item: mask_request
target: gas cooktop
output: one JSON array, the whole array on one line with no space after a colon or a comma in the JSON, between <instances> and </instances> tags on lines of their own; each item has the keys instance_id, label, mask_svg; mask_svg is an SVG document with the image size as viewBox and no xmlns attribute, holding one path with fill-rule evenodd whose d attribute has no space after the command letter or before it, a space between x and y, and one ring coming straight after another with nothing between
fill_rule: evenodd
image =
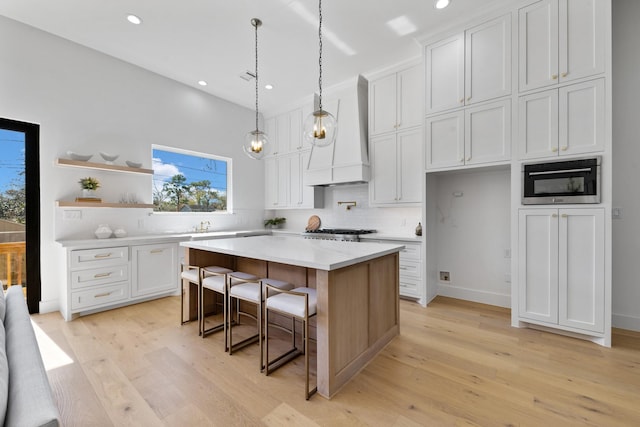
<instances>
[{"instance_id":1,"label":"gas cooktop","mask_svg":"<svg viewBox=\"0 0 640 427\"><path fill-rule=\"evenodd\" d=\"M366 234L375 233L377 230L367 229L354 229L332 228L323 228L325 229L309 230L305 231L304 237L308 239L334 240L349 241L359 241L359 235Z\"/></svg>"},{"instance_id":2,"label":"gas cooktop","mask_svg":"<svg viewBox=\"0 0 640 427\"><path fill-rule=\"evenodd\" d=\"M308 233L315 233L334 234L338 234L355 235L375 233L377 230L367 229L354 229L332 228L322 228L324 229L311 230L305 231Z\"/></svg>"}]
</instances>

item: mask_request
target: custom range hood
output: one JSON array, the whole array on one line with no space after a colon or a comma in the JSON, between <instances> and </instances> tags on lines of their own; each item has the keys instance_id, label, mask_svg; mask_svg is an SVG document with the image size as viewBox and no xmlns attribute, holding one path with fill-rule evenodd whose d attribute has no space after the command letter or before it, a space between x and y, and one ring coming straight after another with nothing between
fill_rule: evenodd
<instances>
[{"instance_id":1,"label":"custom range hood","mask_svg":"<svg viewBox=\"0 0 640 427\"><path fill-rule=\"evenodd\" d=\"M337 119L337 134L335 143L325 147L312 147L309 159L304 172L304 184L310 186L328 186L346 184L367 183L371 174L368 153L368 81L363 77L359 75L356 79L350 80L336 87L323 90L323 109L333 114Z\"/></svg>"}]
</instances>

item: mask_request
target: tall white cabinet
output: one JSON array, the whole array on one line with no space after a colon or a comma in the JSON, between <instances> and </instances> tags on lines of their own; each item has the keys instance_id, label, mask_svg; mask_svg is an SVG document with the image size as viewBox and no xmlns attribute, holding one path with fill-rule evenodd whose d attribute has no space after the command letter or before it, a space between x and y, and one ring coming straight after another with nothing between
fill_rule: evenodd
<instances>
[{"instance_id":1,"label":"tall white cabinet","mask_svg":"<svg viewBox=\"0 0 640 427\"><path fill-rule=\"evenodd\" d=\"M604 230L605 220L604 209L574 208L565 209L545 208L523 209L519 211L519 275L518 280L519 286L518 311L521 318L540 325L562 328L573 332L595 334L604 337L605 327L605 268L604 264L605 236Z\"/></svg>"}]
</instances>

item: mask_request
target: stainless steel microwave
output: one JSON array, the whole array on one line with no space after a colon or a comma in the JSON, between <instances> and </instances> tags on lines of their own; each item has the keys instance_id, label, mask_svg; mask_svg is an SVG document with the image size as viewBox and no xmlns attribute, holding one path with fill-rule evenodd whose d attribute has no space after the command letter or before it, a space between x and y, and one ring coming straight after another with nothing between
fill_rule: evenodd
<instances>
[{"instance_id":1,"label":"stainless steel microwave","mask_svg":"<svg viewBox=\"0 0 640 427\"><path fill-rule=\"evenodd\" d=\"M596 204L601 202L601 156L567 160L553 161L541 163L530 163L522 165L522 204Z\"/></svg>"}]
</instances>

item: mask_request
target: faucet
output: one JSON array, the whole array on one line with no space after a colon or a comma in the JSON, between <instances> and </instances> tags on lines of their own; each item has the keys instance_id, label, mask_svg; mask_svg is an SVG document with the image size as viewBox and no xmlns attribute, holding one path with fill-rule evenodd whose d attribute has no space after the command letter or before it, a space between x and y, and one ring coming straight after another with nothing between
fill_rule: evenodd
<instances>
[{"instance_id":1,"label":"faucet","mask_svg":"<svg viewBox=\"0 0 640 427\"><path fill-rule=\"evenodd\" d=\"M204 221L200 222L199 228L196 229L197 232L204 232L208 231L210 225L211 225L209 221Z\"/></svg>"}]
</instances>

